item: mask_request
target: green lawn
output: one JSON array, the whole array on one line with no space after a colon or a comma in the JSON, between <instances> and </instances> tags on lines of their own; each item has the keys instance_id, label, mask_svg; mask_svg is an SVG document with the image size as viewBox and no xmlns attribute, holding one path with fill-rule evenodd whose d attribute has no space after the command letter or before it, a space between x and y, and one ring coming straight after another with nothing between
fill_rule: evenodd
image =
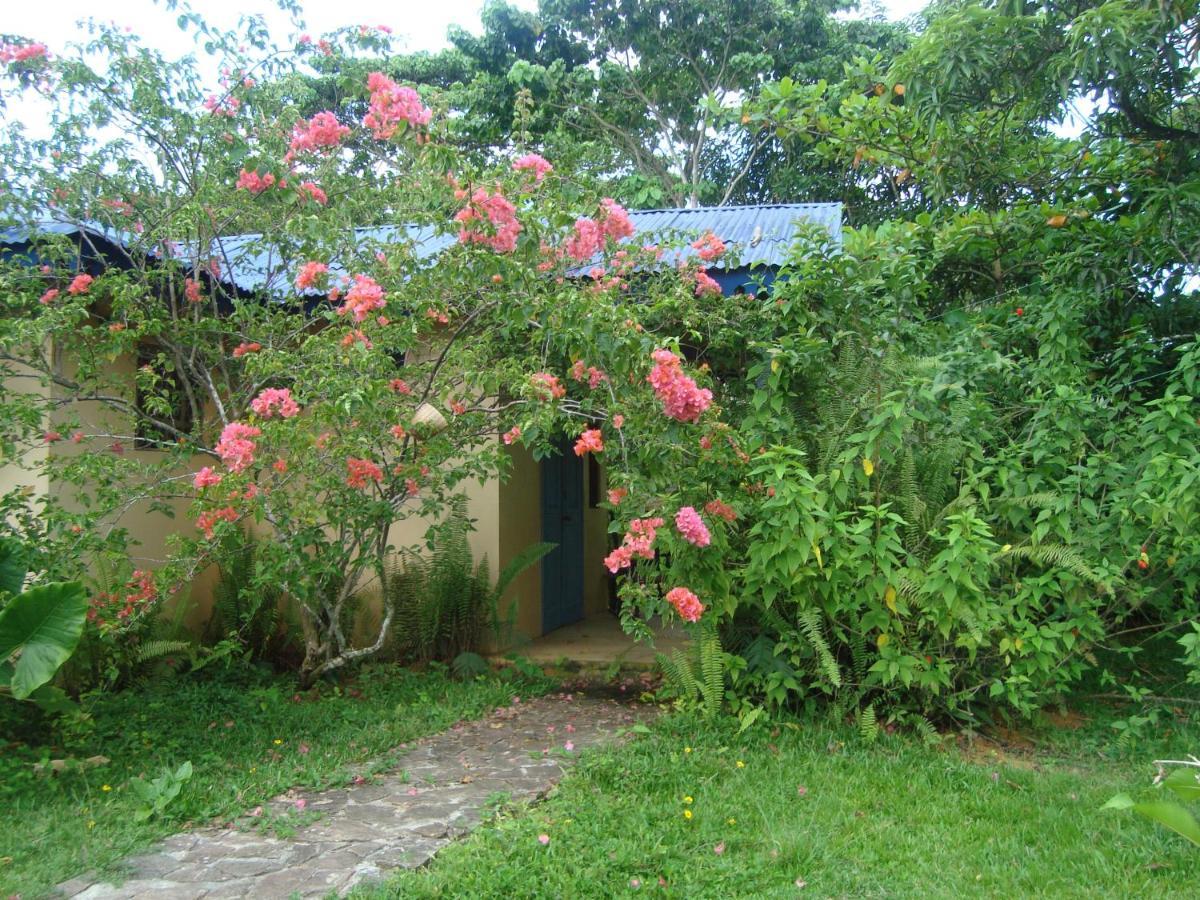
<instances>
[{"instance_id":1,"label":"green lawn","mask_svg":"<svg viewBox=\"0 0 1200 900\"><path fill-rule=\"evenodd\" d=\"M244 670L215 677L168 678L99 700L90 706L91 725L57 746L45 746L45 727L29 718L30 708L0 701L0 897L19 892L25 898L42 896L55 884L94 868L103 868L159 838L193 823L207 823L237 816L292 786L319 787L345 783L352 768L373 760L386 767L388 751L405 741L441 730L460 719L474 717L510 699L514 692L530 695L545 686L491 679L462 683L435 673L419 673L381 664L364 669L340 685L298 694L292 679ZM195 773L162 818L139 824L132 817L139 805L129 788L129 780L144 773L155 777L164 766L176 767L190 759ZM35 762L69 757L80 759L98 755L109 757L109 764L50 777L34 775Z\"/></svg>"},{"instance_id":2,"label":"green lawn","mask_svg":"<svg viewBox=\"0 0 1200 900\"><path fill-rule=\"evenodd\" d=\"M905 736L885 736L872 746L862 744L851 729L795 721L739 736L733 722L671 716L626 747L591 756L540 806L510 812L438 855L427 870L396 875L381 889L363 890L362 897L593 897L655 893L678 897L1194 897L1200 895L1200 850L1130 814L1098 811L1111 794L1148 784L1154 754L1198 748L1200 731L1194 727L1159 735L1127 757L1102 748L1113 743L1108 711L1099 710L1078 730L1034 729L1035 749L997 760L987 748L965 753L955 744L932 750Z\"/></svg>"}]
</instances>

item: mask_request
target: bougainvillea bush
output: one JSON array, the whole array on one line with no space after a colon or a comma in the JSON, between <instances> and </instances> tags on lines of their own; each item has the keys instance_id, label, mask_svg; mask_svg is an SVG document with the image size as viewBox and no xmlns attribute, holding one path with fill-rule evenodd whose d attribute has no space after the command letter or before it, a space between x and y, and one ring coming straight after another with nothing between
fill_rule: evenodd
<instances>
[{"instance_id":1,"label":"bougainvillea bush","mask_svg":"<svg viewBox=\"0 0 1200 900\"><path fill-rule=\"evenodd\" d=\"M610 419L615 385L646 395L624 414L636 434L640 415L692 428L711 400L684 372L666 337L639 325L640 307L685 310L694 297L713 293L699 263L655 275L661 248L639 245L626 212L611 200L584 190L534 152L500 160L486 171L469 166L443 138L436 96L425 97L379 70L389 37L377 29L355 29L278 49L254 26L243 34L222 33L186 16L221 65L219 86L209 91L193 61L170 63L123 31L97 27L88 43L59 59L30 43L7 44L5 101L51 109L46 135L11 126L2 154L7 223L28 236L3 268L2 366L14 389L3 400L5 461L48 473L49 493L12 492L5 501L13 525L37 538L42 572L90 573L96 586L88 626L111 644L146 638L142 624L249 531L262 541L255 577L297 604L305 643L305 680L380 650L391 621L387 600L378 632L356 645L344 624L355 597L385 577L392 525L409 517L437 515L465 481L502 475L506 446L517 440L542 454L565 432L579 452L603 453L623 438ZM132 512L177 513L168 558L146 566L123 525ZM345 98L337 108L316 110L297 75L314 63L339 66ZM591 346L603 345L607 369L583 362ZM700 614L700 601L676 602L689 620Z\"/></svg>"}]
</instances>

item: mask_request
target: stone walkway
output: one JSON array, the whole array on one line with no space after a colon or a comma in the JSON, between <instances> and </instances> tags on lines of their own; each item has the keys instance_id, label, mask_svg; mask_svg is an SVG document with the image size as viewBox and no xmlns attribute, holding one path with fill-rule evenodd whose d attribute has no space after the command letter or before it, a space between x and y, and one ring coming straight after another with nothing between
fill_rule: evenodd
<instances>
[{"instance_id":1,"label":"stone walkway","mask_svg":"<svg viewBox=\"0 0 1200 900\"><path fill-rule=\"evenodd\" d=\"M332 892L342 895L358 882L378 878L390 868L422 866L442 847L479 824L488 802L531 802L548 792L581 751L613 739L615 730L652 717L654 708L623 705L611 700L564 694L514 703L477 722L462 723L441 734L417 742L398 762L399 768L381 778L322 793L293 791L271 803L265 813L320 813L318 820L299 828L291 839L268 837L251 830L201 830L177 834L152 851L127 860L129 876L120 886L82 877L58 886L63 896L86 900L260 898L323 897Z\"/></svg>"}]
</instances>

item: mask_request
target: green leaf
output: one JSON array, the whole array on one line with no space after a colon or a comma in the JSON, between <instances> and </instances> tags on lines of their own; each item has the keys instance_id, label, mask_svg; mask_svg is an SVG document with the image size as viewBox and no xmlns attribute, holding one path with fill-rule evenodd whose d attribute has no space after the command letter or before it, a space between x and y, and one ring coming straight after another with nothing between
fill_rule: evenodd
<instances>
[{"instance_id":1,"label":"green leaf","mask_svg":"<svg viewBox=\"0 0 1200 900\"><path fill-rule=\"evenodd\" d=\"M1195 768L1190 767L1176 768L1163 782L1164 786L1171 791L1182 800L1200 800L1200 779Z\"/></svg>"},{"instance_id":2,"label":"green leaf","mask_svg":"<svg viewBox=\"0 0 1200 900\"><path fill-rule=\"evenodd\" d=\"M75 650L83 629L87 605L83 586L78 582L44 584L17 596L0 611L0 660L7 660L20 650L20 655L15 661L9 685L14 698L24 699L40 686L50 681L61 666Z\"/></svg>"},{"instance_id":3,"label":"green leaf","mask_svg":"<svg viewBox=\"0 0 1200 900\"><path fill-rule=\"evenodd\" d=\"M1166 801L1141 802L1133 806L1135 812L1179 834L1194 844L1200 847L1200 826L1190 812L1180 805Z\"/></svg>"},{"instance_id":4,"label":"green leaf","mask_svg":"<svg viewBox=\"0 0 1200 900\"><path fill-rule=\"evenodd\" d=\"M1135 806L1133 799L1127 794L1121 793L1109 799L1100 809L1129 809Z\"/></svg>"},{"instance_id":5,"label":"green leaf","mask_svg":"<svg viewBox=\"0 0 1200 900\"><path fill-rule=\"evenodd\" d=\"M559 545L547 541L529 545L514 557L502 571L499 575L495 587L495 596L498 601L502 597L512 581L528 568L534 565L544 556Z\"/></svg>"},{"instance_id":6,"label":"green leaf","mask_svg":"<svg viewBox=\"0 0 1200 900\"><path fill-rule=\"evenodd\" d=\"M26 573L26 566L23 547L20 541L10 537L0 538L0 595L7 594L15 596L21 593Z\"/></svg>"}]
</instances>

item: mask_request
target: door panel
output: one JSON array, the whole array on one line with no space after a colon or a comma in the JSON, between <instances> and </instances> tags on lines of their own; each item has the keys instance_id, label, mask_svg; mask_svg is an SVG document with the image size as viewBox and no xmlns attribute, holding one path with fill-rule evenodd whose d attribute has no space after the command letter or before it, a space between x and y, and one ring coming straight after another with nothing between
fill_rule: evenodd
<instances>
[{"instance_id":1,"label":"door panel","mask_svg":"<svg viewBox=\"0 0 1200 900\"><path fill-rule=\"evenodd\" d=\"M559 545L542 559L542 619L543 633L582 619L584 607L583 588L583 463L567 446L560 448L559 455L541 460L542 535L544 540Z\"/></svg>"}]
</instances>

